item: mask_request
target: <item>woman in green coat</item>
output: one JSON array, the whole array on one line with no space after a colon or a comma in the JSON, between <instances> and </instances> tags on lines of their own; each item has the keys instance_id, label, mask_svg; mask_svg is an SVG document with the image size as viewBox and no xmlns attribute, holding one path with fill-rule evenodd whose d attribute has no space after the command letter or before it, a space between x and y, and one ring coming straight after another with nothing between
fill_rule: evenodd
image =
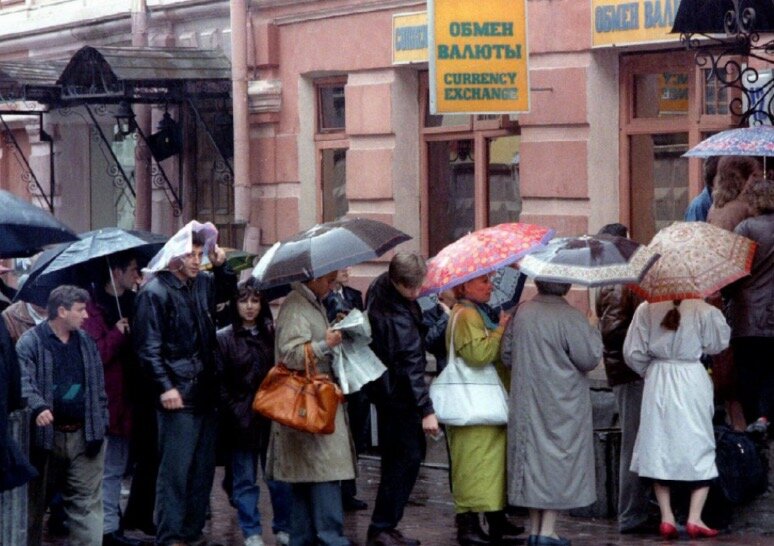
<instances>
[{"instance_id":1,"label":"woman in green coat","mask_svg":"<svg viewBox=\"0 0 774 546\"><path fill-rule=\"evenodd\" d=\"M524 529L509 524L505 518L507 425L473 425L469 426L448 426L446 430L451 460L451 484L455 507L459 544L463 546L500 543L505 535L510 536L522 533ZM505 385L509 384L499 357L501 338L509 317L501 311L498 322L494 322L490 317L485 306L491 297L492 287L490 275L483 275L462 284L455 289L459 302L454 306L446 333L447 347L453 338L453 347L449 348L469 366L479 367L494 363ZM489 538L480 528L479 513L484 513L489 526Z\"/></svg>"}]
</instances>

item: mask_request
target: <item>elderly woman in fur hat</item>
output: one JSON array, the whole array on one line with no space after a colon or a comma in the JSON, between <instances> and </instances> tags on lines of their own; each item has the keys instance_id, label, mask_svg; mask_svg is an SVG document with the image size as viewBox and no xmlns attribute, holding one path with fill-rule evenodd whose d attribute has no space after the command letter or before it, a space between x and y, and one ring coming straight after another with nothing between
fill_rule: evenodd
<instances>
[{"instance_id":1,"label":"elderly woman in fur hat","mask_svg":"<svg viewBox=\"0 0 774 546\"><path fill-rule=\"evenodd\" d=\"M772 406L774 402L774 368L771 361L771 355L774 350L774 181L760 179L753 182L747 190L748 198L755 215L746 219L736 226L734 231L755 241L758 245L753 261L750 275L741 279L723 292L727 298L726 315L731 327L731 340L737 373L739 392L746 420L753 424L747 429L764 433L772 416Z\"/></svg>"}]
</instances>

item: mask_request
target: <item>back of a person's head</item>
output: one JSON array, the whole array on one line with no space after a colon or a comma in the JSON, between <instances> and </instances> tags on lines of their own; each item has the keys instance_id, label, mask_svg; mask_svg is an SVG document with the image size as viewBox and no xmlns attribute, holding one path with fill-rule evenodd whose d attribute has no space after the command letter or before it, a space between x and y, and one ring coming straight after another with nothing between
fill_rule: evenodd
<instances>
[{"instance_id":1,"label":"back of a person's head","mask_svg":"<svg viewBox=\"0 0 774 546\"><path fill-rule=\"evenodd\" d=\"M721 208L731 201L737 198L744 189L750 176L755 172L760 169L760 165L757 160L751 157L741 156L723 156L718 163L717 174L715 178L713 192L713 203L716 208Z\"/></svg>"},{"instance_id":2,"label":"back of a person's head","mask_svg":"<svg viewBox=\"0 0 774 546\"><path fill-rule=\"evenodd\" d=\"M417 254L411 253L399 252L394 256L390 262L388 270L388 275L391 282L410 288L416 288L421 285L427 273L427 267L423 258Z\"/></svg>"},{"instance_id":3,"label":"back of a person's head","mask_svg":"<svg viewBox=\"0 0 774 546\"><path fill-rule=\"evenodd\" d=\"M543 281L535 280L535 285L539 293L545 295L565 296L571 288L571 284L567 283L563 283Z\"/></svg>"},{"instance_id":4,"label":"back of a person's head","mask_svg":"<svg viewBox=\"0 0 774 546\"><path fill-rule=\"evenodd\" d=\"M748 197L751 205L757 215L774 213L774 181L766 179L760 179L753 182L748 189Z\"/></svg>"},{"instance_id":5,"label":"back of a person's head","mask_svg":"<svg viewBox=\"0 0 774 546\"><path fill-rule=\"evenodd\" d=\"M609 235L623 237L627 237L628 231L627 227L620 223L611 223L605 225L598 231L598 235Z\"/></svg>"}]
</instances>

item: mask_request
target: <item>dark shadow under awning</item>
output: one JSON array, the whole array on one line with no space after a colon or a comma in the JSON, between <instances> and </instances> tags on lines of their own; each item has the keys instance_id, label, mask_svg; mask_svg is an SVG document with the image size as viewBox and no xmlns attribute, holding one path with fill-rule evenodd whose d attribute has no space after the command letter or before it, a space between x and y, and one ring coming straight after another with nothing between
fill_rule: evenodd
<instances>
[{"instance_id":1,"label":"dark shadow under awning","mask_svg":"<svg viewBox=\"0 0 774 546\"><path fill-rule=\"evenodd\" d=\"M726 32L725 25L726 15L734 11L734 2L730 0L682 0L675 16L672 33L722 34ZM755 20L752 30L760 32L774 31L774 2L770 0L738 0L740 12L751 7L755 12Z\"/></svg>"}]
</instances>

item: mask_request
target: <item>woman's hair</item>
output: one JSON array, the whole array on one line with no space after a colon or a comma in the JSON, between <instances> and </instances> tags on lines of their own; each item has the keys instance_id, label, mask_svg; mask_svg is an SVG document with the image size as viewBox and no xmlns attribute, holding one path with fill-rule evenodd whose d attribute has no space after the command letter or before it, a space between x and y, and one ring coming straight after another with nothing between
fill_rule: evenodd
<instances>
[{"instance_id":1,"label":"woman's hair","mask_svg":"<svg viewBox=\"0 0 774 546\"><path fill-rule=\"evenodd\" d=\"M627 237L628 230L627 230L626 226L620 223L610 223L602 227L598 232L598 234L603 235L609 235L623 237Z\"/></svg>"},{"instance_id":2,"label":"woman's hair","mask_svg":"<svg viewBox=\"0 0 774 546\"><path fill-rule=\"evenodd\" d=\"M760 169L760 165L757 160L751 157L741 156L723 156L718 163L717 174L715 178L713 192L713 204L717 209L721 208L731 201L735 199L742 193L749 178L755 171Z\"/></svg>"},{"instance_id":3,"label":"woman's hair","mask_svg":"<svg viewBox=\"0 0 774 546\"><path fill-rule=\"evenodd\" d=\"M389 265L388 274L389 278L392 282L408 288L417 288L422 284L427 273L427 267L423 258L417 254L411 253L397 253L392 259Z\"/></svg>"},{"instance_id":4,"label":"woman's hair","mask_svg":"<svg viewBox=\"0 0 774 546\"><path fill-rule=\"evenodd\" d=\"M680 323L681 315L679 310L679 306L682 300L677 299L673 301L673 308L668 311L661 322L661 326L668 330L672 331L676 331L678 328Z\"/></svg>"},{"instance_id":5,"label":"woman's hair","mask_svg":"<svg viewBox=\"0 0 774 546\"><path fill-rule=\"evenodd\" d=\"M563 296L567 294L571 288L571 284L567 283L562 283L542 281L534 280L537 289L540 294L549 295Z\"/></svg>"},{"instance_id":6,"label":"woman's hair","mask_svg":"<svg viewBox=\"0 0 774 546\"><path fill-rule=\"evenodd\" d=\"M268 302L263 295L257 288L258 282L253 276L241 282L237 286L237 294L236 299L233 305L232 322L235 326L242 325L242 319L239 315L237 301L253 297L257 297L260 301L260 310L256 322L260 335L265 337L267 341L273 344L274 332L273 316Z\"/></svg>"},{"instance_id":7,"label":"woman's hair","mask_svg":"<svg viewBox=\"0 0 774 546\"><path fill-rule=\"evenodd\" d=\"M774 213L774 181L766 179L760 179L753 182L748 189L748 196L751 206L755 210L757 215Z\"/></svg>"}]
</instances>

